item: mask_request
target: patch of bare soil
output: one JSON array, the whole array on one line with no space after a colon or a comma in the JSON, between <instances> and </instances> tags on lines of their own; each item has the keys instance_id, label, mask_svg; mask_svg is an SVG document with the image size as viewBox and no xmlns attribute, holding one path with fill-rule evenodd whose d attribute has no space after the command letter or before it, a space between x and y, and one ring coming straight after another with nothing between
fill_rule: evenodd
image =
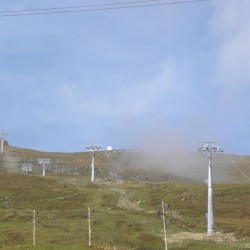
<instances>
[{"instance_id":1,"label":"patch of bare soil","mask_svg":"<svg viewBox=\"0 0 250 250\"><path fill-rule=\"evenodd\" d=\"M169 242L178 242L184 240L200 240L198 241L207 240L212 240L216 242L224 242L233 243L237 241L237 240L234 234L232 233L226 233L218 232L211 234L203 233L185 232L179 232L181 233L171 234L168 236Z\"/></svg>"},{"instance_id":2,"label":"patch of bare soil","mask_svg":"<svg viewBox=\"0 0 250 250\"><path fill-rule=\"evenodd\" d=\"M140 205L140 201L132 201L127 193L123 191L120 191L120 195L117 205L118 207L131 211L142 211L142 208L141 210L139 203Z\"/></svg>"}]
</instances>

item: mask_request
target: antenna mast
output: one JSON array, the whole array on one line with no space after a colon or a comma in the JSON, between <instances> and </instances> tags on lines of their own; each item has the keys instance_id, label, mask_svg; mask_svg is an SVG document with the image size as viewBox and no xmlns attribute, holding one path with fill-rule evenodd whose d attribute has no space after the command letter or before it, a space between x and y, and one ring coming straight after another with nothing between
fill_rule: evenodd
<instances>
[{"instance_id":1,"label":"antenna mast","mask_svg":"<svg viewBox=\"0 0 250 250\"><path fill-rule=\"evenodd\" d=\"M198 151L203 152L208 152L208 161L209 159L208 168L208 194L207 213L207 233L214 233L215 231L214 217L213 206L213 199L212 180L212 152L222 152L224 151L220 148L218 143L214 142L201 142L198 147Z\"/></svg>"},{"instance_id":2,"label":"antenna mast","mask_svg":"<svg viewBox=\"0 0 250 250\"><path fill-rule=\"evenodd\" d=\"M86 150L87 148L90 152L91 150L92 155L91 170L91 183L94 183L95 181L95 152L100 149L101 149L101 146L97 144L93 144L86 146Z\"/></svg>"}]
</instances>

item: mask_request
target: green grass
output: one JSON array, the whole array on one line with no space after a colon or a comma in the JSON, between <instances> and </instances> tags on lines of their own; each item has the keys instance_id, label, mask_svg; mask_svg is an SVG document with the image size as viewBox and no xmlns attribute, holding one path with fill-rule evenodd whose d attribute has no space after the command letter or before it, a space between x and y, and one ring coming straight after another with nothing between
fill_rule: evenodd
<instances>
[{"instance_id":1,"label":"green grass","mask_svg":"<svg viewBox=\"0 0 250 250\"><path fill-rule=\"evenodd\" d=\"M187 239L175 241L171 241L171 237L177 233L187 232L195 234L206 231L206 186L202 184L185 183L179 182L157 183L126 182L122 185L112 182L103 182L97 179L97 184L93 185L88 183L88 179L81 177L66 177L54 176L48 177L14 174L0 172L0 249L34 249L32 234L33 227L32 220L33 209L37 211L36 238L36 249L115 249L143 249L147 250L154 249L164 249L164 243L162 237L162 219L157 213L161 208L161 199L172 204L167 215L173 219L173 224L168 224L167 229L168 237L170 238L169 249L241 249L240 247L250 243L249 213L250 199L249 184L219 184L214 186L215 220L218 231L224 232L226 236L233 232L236 241L231 242L227 238L218 242L212 239ZM92 216L93 247L88 248L88 223L86 218L88 206L95 210Z\"/></svg>"}]
</instances>

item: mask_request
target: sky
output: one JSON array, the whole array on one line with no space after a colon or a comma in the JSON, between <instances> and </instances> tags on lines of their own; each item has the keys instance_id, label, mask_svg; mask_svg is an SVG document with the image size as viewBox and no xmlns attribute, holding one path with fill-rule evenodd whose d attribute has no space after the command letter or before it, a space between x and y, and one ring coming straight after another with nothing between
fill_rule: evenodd
<instances>
[{"instance_id":1,"label":"sky","mask_svg":"<svg viewBox=\"0 0 250 250\"><path fill-rule=\"evenodd\" d=\"M144 144L149 145L154 148L180 144L192 151L196 151L198 141L218 141L226 153L250 155L250 45L250 35L249 0L209 0L197 2L137 8L57 14L7 17L0 13L0 98L1 111L0 130L8 132L7 139L10 145L44 151L65 152L82 152L89 143L98 143L104 148L111 146L116 149L133 148L143 148ZM28 9L49 8L120 2L108 0L75 0L47 1L16 0L10 1L2 0L0 12ZM168 0L158 0L162 2L175 2Z\"/></svg>"}]
</instances>

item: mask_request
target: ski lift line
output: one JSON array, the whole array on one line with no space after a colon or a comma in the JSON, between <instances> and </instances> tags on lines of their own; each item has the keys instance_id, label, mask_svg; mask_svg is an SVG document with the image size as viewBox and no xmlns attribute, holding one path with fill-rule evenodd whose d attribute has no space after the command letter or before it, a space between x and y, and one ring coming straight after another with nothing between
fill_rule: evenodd
<instances>
[{"instance_id":1,"label":"ski lift line","mask_svg":"<svg viewBox=\"0 0 250 250\"><path fill-rule=\"evenodd\" d=\"M143 181L126 173L123 169L108 156L107 152L105 152L105 154L108 159L109 160L110 160L112 164L116 167L126 175L132 179L136 180L142 183L151 184L165 184L170 182L174 182L176 179L177 178L173 178L173 179L169 181L157 182Z\"/></svg>"},{"instance_id":2,"label":"ski lift line","mask_svg":"<svg viewBox=\"0 0 250 250\"><path fill-rule=\"evenodd\" d=\"M70 7L66 7L65 11L63 7L61 9L55 10L58 8L50 8L52 9L46 8L49 10L39 12L41 11L35 12L36 11L25 12L29 10L13 11L4 11L0 12L0 18L9 17L25 16L46 15L74 13L81 12L102 11L116 10L123 9L141 8L146 7L160 6L169 5L185 4L189 3L204 2L209 0L184 0L182 1L175 1L171 2L155 3L142 4L138 2L133 5L129 5L119 6L110 5L110 7L102 7L86 8L88 7L82 8L70 9Z\"/></svg>"},{"instance_id":3,"label":"ski lift line","mask_svg":"<svg viewBox=\"0 0 250 250\"><path fill-rule=\"evenodd\" d=\"M104 180L107 181L108 183L110 183L110 180L107 178L107 176L104 175L104 173L102 172L101 168L98 167L98 166L95 167L97 168L101 174ZM96 162L98 162L97 160ZM97 165L98 165L98 164Z\"/></svg>"},{"instance_id":4,"label":"ski lift line","mask_svg":"<svg viewBox=\"0 0 250 250\"><path fill-rule=\"evenodd\" d=\"M29 12L44 11L62 10L73 9L85 8L96 7L119 5L132 4L144 3L153 2L159 2L164 0L138 0L136 1L130 1L114 2L98 4L90 4L71 6L62 6L47 8L26 9L14 10L12 10L0 11L0 14L13 13ZM176 1L177 3L181 1ZM203 0L199 0L197 1L201 1Z\"/></svg>"},{"instance_id":5,"label":"ski lift line","mask_svg":"<svg viewBox=\"0 0 250 250\"><path fill-rule=\"evenodd\" d=\"M110 160L112 164L116 167L126 175L131 178L134 179L138 180L136 178L128 174L122 169L118 166L118 164L113 161L108 155L105 151L105 153L106 157Z\"/></svg>"},{"instance_id":6,"label":"ski lift line","mask_svg":"<svg viewBox=\"0 0 250 250\"><path fill-rule=\"evenodd\" d=\"M101 169L102 168L97 167L97 168L101 174L104 180L110 182L106 176L104 174Z\"/></svg>"},{"instance_id":7,"label":"ski lift line","mask_svg":"<svg viewBox=\"0 0 250 250\"><path fill-rule=\"evenodd\" d=\"M103 173L101 169L101 167L100 169L97 165L96 168L98 169L102 176L104 180L108 182L109 184L110 182L108 179Z\"/></svg>"},{"instance_id":8,"label":"ski lift line","mask_svg":"<svg viewBox=\"0 0 250 250\"><path fill-rule=\"evenodd\" d=\"M232 163L235 168L238 169L241 174L249 181L250 181L250 177L243 171L241 169L229 156L228 154L224 153L224 154L228 160Z\"/></svg>"},{"instance_id":9,"label":"ski lift line","mask_svg":"<svg viewBox=\"0 0 250 250\"><path fill-rule=\"evenodd\" d=\"M118 166L118 164L113 161L108 155L105 151L105 153L106 157L110 160L112 164L116 167L126 175L132 179L136 180L143 183L148 183L146 182L145 182L136 178L137 177L134 177L128 174L122 169Z\"/></svg>"}]
</instances>

